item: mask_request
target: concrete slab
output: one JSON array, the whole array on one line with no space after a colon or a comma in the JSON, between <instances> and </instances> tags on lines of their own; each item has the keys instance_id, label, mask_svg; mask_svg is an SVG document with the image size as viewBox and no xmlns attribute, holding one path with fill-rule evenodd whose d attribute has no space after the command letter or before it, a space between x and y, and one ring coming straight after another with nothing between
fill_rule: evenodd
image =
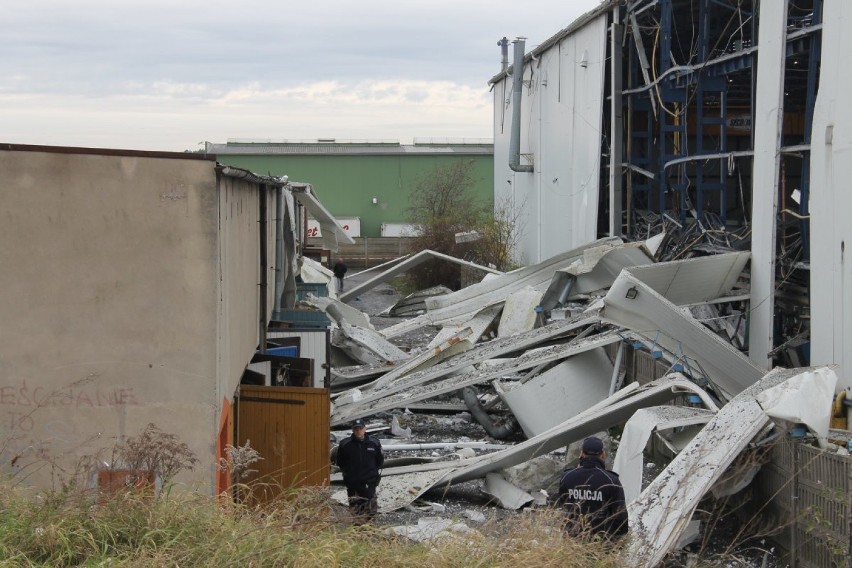
<instances>
[{"instance_id":1,"label":"concrete slab","mask_svg":"<svg viewBox=\"0 0 852 568\"><path fill-rule=\"evenodd\" d=\"M543 292L528 285L521 289L508 295L503 305L497 333L498 337L505 337L533 329L536 323L537 316L535 309L541 302Z\"/></svg>"}]
</instances>

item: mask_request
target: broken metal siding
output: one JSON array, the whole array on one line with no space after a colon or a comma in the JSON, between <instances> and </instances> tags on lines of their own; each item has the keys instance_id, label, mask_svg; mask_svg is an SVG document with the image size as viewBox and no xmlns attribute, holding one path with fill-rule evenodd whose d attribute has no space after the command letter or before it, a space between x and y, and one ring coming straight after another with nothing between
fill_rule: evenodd
<instances>
[{"instance_id":1,"label":"broken metal siding","mask_svg":"<svg viewBox=\"0 0 852 568\"><path fill-rule=\"evenodd\" d=\"M532 437L550 429L604 399L608 396L613 366L603 349L597 349L576 353L558 365L536 376L524 379L515 384L508 381L497 390L528 437Z\"/></svg>"},{"instance_id":2,"label":"broken metal siding","mask_svg":"<svg viewBox=\"0 0 852 568\"><path fill-rule=\"evenodd\" d=\"M630 539L624 560L630 566L651 568L659 565L665 555L674 546L701 499L751 441L771 422L770 417L774 412L776 402L793 397L826 409L830 407L830 395L827 400L825 393L832 393L836 380L833 370L826 368L810 369L775 369L723 407L718 412L683 451L679 453L661 474L644 489L639 497L628 505L630 520ZM784 396L766 396L784 390ZM810 386L817 386L816 393L811 392ZM828 409L823 415L827 422Z\"/></svg>"},{"instance_id":3,"label":"broken metal siding","mask_svg":"<svg viewBox=\"0 0 852 568\"><path fill-rule=\"evenodd\" d=\"M720 391L718 395L729 398L751 385L762 376L763 371L745 356L709 330L690 315L661 296L625 269L604 298L605 307L601 314L603 319L630 330L637 335L641 335L652 350L666 350L668 360L681 363L693 376L702 377L712 382Z\"/></svg>"},{"instance_id":4,"label":"broken metal siding","mask_svg":"<svg viewBox=\"0 0 852 568\"><path fill-rule=\"evenodd\" d=\"M599 320L597 314L585 314L577 318L554 323L544 327L506 338L501 338L475 347L449 360L424 370L416 371L400 377L394 377L394 382L388 382L389 377L383 377L376 382L385 385L380 388L370 390L361 400L345 406L341 405L336 408L332 416L332 425L338 425L354 418L367 416L376 412L375 408L367 408L366 404L385 398L392 394L407 390L416 385L424 384L462 370L471 365L506 354L529 348L583 326L595 323Z\"/></svg>"}]
</instances>

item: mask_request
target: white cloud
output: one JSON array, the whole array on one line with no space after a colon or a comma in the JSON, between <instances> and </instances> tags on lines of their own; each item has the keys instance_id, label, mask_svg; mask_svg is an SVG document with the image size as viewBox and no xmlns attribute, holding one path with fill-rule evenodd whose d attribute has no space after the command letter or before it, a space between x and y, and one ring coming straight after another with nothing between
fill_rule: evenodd
<instances>
[{"instance_id":1,"label":"white cloud","mask_svg":"<svg viewBox=\"0 0 852 568\"><path fill-rule=\"evenodd\" d=\"M525 35L530 49L594 6L599 0L511 2L507 0L409 0L391 2L386 0L326 0L302 3L244 0L238 4L221 0L5 0L4 5L4 34L0 35L0 122L3 126L3 142L171 150L192 149L201 140L222 142L229 138L388 138L409 141L414 137L491 137L491 96L486 82L499 71L500 52L496 41L502 36Z\"/></svg>"}]
</instances>

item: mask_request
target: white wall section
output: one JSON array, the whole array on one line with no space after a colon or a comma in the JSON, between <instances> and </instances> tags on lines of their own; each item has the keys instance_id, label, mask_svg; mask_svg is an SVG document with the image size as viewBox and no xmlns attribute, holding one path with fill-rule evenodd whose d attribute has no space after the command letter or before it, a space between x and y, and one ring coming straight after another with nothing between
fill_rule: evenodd
<instances>
[{"instance_id":1,"label":"white wall section","mask_svg":"<svg viewBox=\"0 0 852 568\"><path fill-rule=\"evenodd\" d=\"M515 173L508 167L511 119L511 77L507 76L494 85L495 106L494 125L495 207L510 205L519 217L522 232L517 259L526 264L536 263L563 251L594 240L596 236L602 118L603 114L607 28L607 15L603 14L526 62L523 71L523 95L521 103L521 165L534 163L536 171Z\"/></svg>"},{"instance_id":2,"label":"white wall section","mask_svg":"<svg viewBox=\"0 0 852 568\"><path fill-rule=\"evenodd\" d=\"M852 110L847 103L848 93L852 91L852 76L846 71L848 54L852 52L852 35L845 30L844 22L852 16L852 4L839 0L826 0L824 6L824 19L821 73L811 138L811 174L810 215L819 222L811 222L811 305L812 325L811 329L812 361L813 365L832 364L838 365L839 387L852 388L852 380L846 359L850 338L846 338L845 321L852 321L852 276L849 263L845 262L846 241L852 245L852 229L848 212L852 210L852 194L849 190L848 180L852 178Z\"/></svg>"}]
</instances>

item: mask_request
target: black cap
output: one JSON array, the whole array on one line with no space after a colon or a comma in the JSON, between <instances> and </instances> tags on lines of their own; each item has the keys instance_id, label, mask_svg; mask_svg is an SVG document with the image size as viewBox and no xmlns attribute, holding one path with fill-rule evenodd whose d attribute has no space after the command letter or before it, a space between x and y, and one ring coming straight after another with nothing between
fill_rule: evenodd
<instances>
[{"instance_id":1,"label":"black cap","mask_svg":"<svg viewBox=\"0 0 852 568\"><path fill-rule=\"evenodd\" d=\"M603 451L603 443L601 439L595 436L591 436L584 439L582 446L582 452L586 454L593 455L600 455Z\"/></svg>"},{"instance_id":2,"label":"black cap","mask_svg":"<svg viewBox=\"0 0 852 568\"><path fill-rule=\"evenodd\" d=\"M352 428L361 427L365 427L365 422L361 418L354 420L352 424Z\"/></svg>"}]
</instances>

